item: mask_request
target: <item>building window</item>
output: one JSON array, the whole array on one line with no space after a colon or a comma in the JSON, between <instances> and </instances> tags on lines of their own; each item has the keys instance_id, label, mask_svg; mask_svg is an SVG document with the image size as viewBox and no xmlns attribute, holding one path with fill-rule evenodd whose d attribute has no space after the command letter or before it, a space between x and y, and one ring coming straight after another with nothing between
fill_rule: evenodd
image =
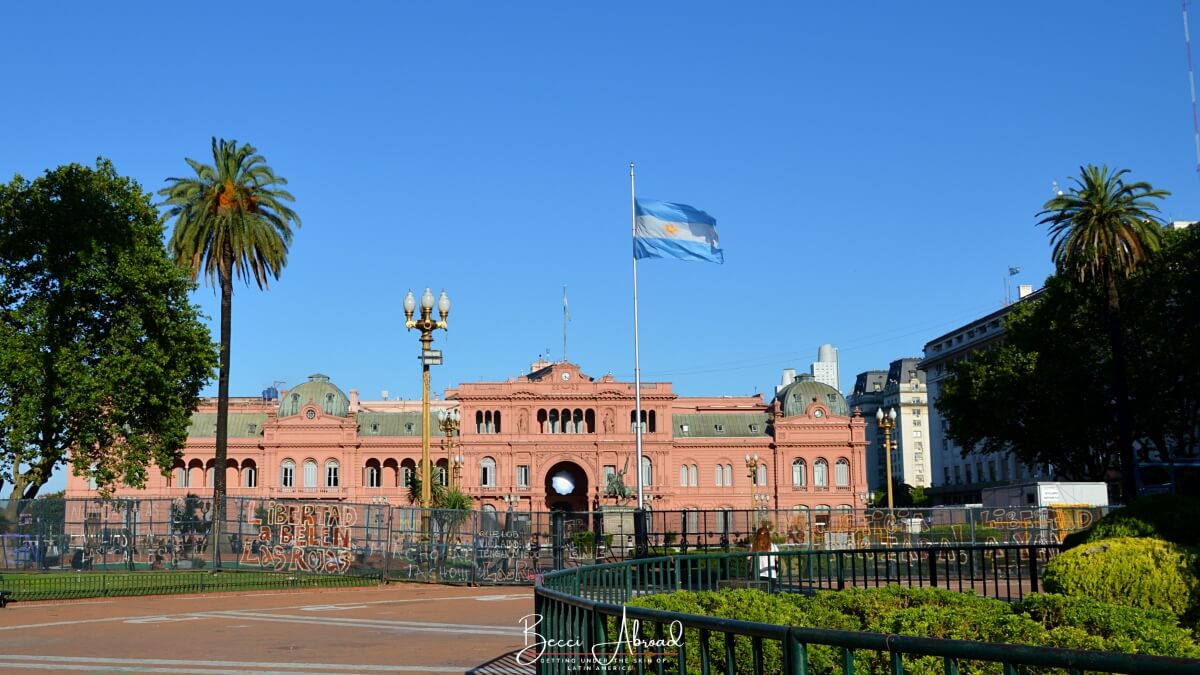
<instances>
[{"instance_id":1,"label":"building window","mask_svg":"<svg viewBox=\"0 0 1200 675\"><path fill-rule=\"evenodd\" d=\"M305 461L303 468L303 488L315 488L317 485L317 461L309 459Z\"/></svg>"},{"instance_id":2,"label":"building window","mask_svg":"<svg viewBox=\"0 0 1200 675\"><path fill-rule=\"evenodd\" d=\"M177 467L175 470L175 478L174 482L176 487L185 488L189 487L189 473L187 469L183 467Z\"/></svg>"},{"instance_id":3,"label":"building window","mask_svg":"<svg viewBox=\"0 0 1200 675\"><path fill-rule=\"evenodd\" d=\"M615 478L616 474L616 470L615 465L603 465L603 473L605 485L609 483L611 479Z\"/></svg>"},{"instance_id":4,"label":"building window","mask_svg":"<svg viewBox=\"0 0 1200 675\"><path fill-rule=\"evenodd\" d=\"M835 485L838 487L848 487L850 483L850 467L849 463L846 459L842 458L836 461L835 466Z\"/></svg>"},{"instance_id":5,"label":"building window","mask_svg":"<svg viewBox=\"0 0 1200 675\"><path fill-rule=\"evenodd\" d=\"M757 424L750 424L749 427L749 431L752 433L758 433L759 431L759 425Z\"/></svg>"},{"instance_id":6,"label":"building window","mask_svg":"<svg viewBox=\"0 0 1200 675\"><path fill-rule=\"evenodd\" d=\"M685 424L680 424L680 431L681 435L686 436L689 434L689 425Z\"/></svg>"},{"instance_id":7,"label":"building window","mask_svg":"<svg viewBox=\"0 0 1200 675\"><path fill-rule=\"evenodd\" d=\"M723 424L715 424L714 427L714 432L718 434L724 434L724 428Z\"/></svg>"},{"instance_id":8,"label":"building window","mask_svg":"<svg viewBox=\"0 0 1200 675\"><path fill-rule=\"evenodd\" d=\"M252 488L257 487L257 473L255 465L248 465L243 470L243 487Z\"/></svg>"},{"instance_id":9,"label":"building window","mask_svg":"<svg viewBox=\"0 0 1200 675\"><path fill-rule=\"evenodd\" d=\"M792 464L792 485L795 487L802 487L806 486L807 472L806 462L802 459L795 459Z\"/></svg>"},{"instance_id":10,"label":"building window","mask_svg":"<svg viewBox=\"0 0 1200 675\"><path fill-rule=\"evenodd\" d=\"M715 470L715 486L721 487L725 485L724 480L724 476L723 465L717 464Z\"/></svg>"},{"instance_id":11,"label":"building window","mask_svg":"<svg viewBox=\"0 0 1200 675\"><path fill-rule=\"evenodd\" d=\"M689 487L688 476L688 468L686 464L680 465L680 487Z\"/></svg>"},{"instance_id":12,"label":"building window","mask_svg":"<svg viewBox=\"0 0 1200 675\"><path fill-rule=\"evenodd\" d=\"M955 484L962 484L962 479L961 466L956 465L954 468L954 480Z\"/></svg>"},{"instance_id":13,"label":"building window","mask_svg":"<svg viewBox=\"0 0 1200 675\"><path fill-rule=\"evenodd\" d=\"M381 473L378 466L367 466L367 487L372 488L377 488L381 487Z\"/></svg>"},{"instance_id":14,"label":"building window","mask_svg":"<svg viewBox=\"0 0 1200 675\"><path fill-rule=\"evenodd\" d=\"M282 462L281 466L280 483L283 488L293 488L295 479L295 463L290 459Z\"/></svg>"},{"instance_id":15,"label":"building window","mask_svg":"<svg viewBox=\"0 0 1200 675\"><path fill-rule=\"evenodd\" d=\"M828 468L826 460L822 459L818 459L814 464L814 486L818 488L828 487Z\"/></svg>"},{"instance_id":16,"label":"building window","mask_svg":"<svg viewBox=\"0 0 1200 675\"><path fill-rule=\"evenodd\" d=\"M725 486L733 486L733 469L732 464L726 464L724 467Z\"/></svg>"},{"instance_id":17,"label":"building window","mask_svg":"<svg viewBox=\"0 0 1200 675\"><path fill-rule=\"evenodd\" d=\"M922 425L922 422L920 418L914 417L915 418L911 420L911 425L918 427Z\"/></svg>"},{"instance_id":18,"label":"building window","mask_svg":"<svg viewBox=\"0 0 1200 675\"><path fill-rule=\"evenodd\" d=\"M653 483L652 476L652 462L650 458L643 456L642 459L642 486L648 486Z\"/></svg>"},{"instance_id":19,"label":"building window","mask_svg":"<svg viewBox=\"0 0 1200 675\"><path fill-rule=\"evenodd\" d=\"M495 460L490 457L484 457L480 463L480 485L484 487L495 487L496 481L496 467Z\"/></svg>"},{"instance_id":20,"label":"building window","mask_svg":"<svg viewBox=\"0 0 1200 675\"><path fill-rule=\"evenodd\" d=\"M768 472L767 465L763 464L759 464L757 468L756 477L756 485L763 486L768 485Z\"/></svg>"},{"instance_id":21,"label":"building window","mask_svg":"<svg viewBox=\"0 0 1200 675\"><path fill-rule=\"evenodd\" d=\"M405 423L405 432L408 433L413 433L414 431L414 425L412 422L409 422Z\"/></svg>"},{"instance_id":22,"label":"building window","mask_svg":"<svg viewBox=\"0 0 1200 675\"><path fill-rule=\"evenodd\" d=\"M518 487L527 488L529 485L529 465L518 465L516 474Z\"/></svg>"},{"instance_id":23,"label":"building window","mask_svg":"<svg viewBox=\"0 0 1200 675\"><path fill-rule=\"evenodd\" d=\"M966 481L969 484L973 482L972 477L972 470L969 465L965 467Z\"/></svg>"},{"instance_id":24,"label":"building window","mask_svg":"<svg viewBox=\"0 0 1200 675\"><path fill-rule=\"evenodd\" d=\"M950 471L950 467L944 467L944 480L945 484L950 484L951 480Z\"/></svg>"},{"instance_id":25,"label":"building window","mask_svg":"<svg viewBox=\"0 0 1200 675\"><path fill-rule=\"evenodd\" d=\"M698 466L695 464L690 464L689 471L690 485L694 487L698 486Z\"/></svg>"},{"instance_id":26,"label":"building window","mask_svg":"<svg viewBox=\"0 0 1200 675\"><path fill-rule=\"evenodd\" d=\"M325 469L325 487L330 488L335 488L339 486L339 463L335 460L330 460L326 462Z\"/></svg>"},{"instance_id":27,"label":"building window","mask_svg":"<svg viewBox=\"0 0 1200 675\"><path fill-rule=\"evenodd\" d=\"M699 532L699 512L696 507L686 508L686 525L685 523L686 532L694 534Z\"/></svg>"}]
</instances>

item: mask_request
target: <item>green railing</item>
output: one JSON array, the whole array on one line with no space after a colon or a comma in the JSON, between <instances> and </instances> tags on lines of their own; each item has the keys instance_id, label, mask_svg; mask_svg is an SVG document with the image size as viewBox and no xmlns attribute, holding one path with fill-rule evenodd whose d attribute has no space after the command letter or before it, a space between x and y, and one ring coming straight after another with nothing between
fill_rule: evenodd
<instances>
[{"instance_id":1,"label":"green railing","mask_svg":"<svg viewBox=\"0 0 1200 675\"><path fill-rule=\"evenodd\" d=\"M830 555L811 552L658 557L568 569L547 574L535 586L535 617L526 620L525 645L518 660L535 664L542 675L585 672L679 674L724 672L759 674L781 672L808 675L812 648L832 649L836 654L834 672L905 674L905 659L928 657L937 659L946 675L970 672L995 672L1004 675L1033 672L1090 673L1125 673L1137 675L1200 675L1200 660L879 634L756 623L626 606L635 597L684 590L701 590L735 586L756 586L773 592L884 585L930 586L936 580L941 587L983 593L982 579L988 579L987 591L1018 590L1000 596L1014 598L1036 589L1039 562L1058 551L1056 547L1024 547L1026 554L996 551L993 557L986 547L958 547L940 561L924 549L877 551L855 550ZM779 564L776 578L759 579L760 562ZM960 576L945 576L946 570L964 570ZM972 570L972 555L985 565Z\"/></svg>"}]
</instances>

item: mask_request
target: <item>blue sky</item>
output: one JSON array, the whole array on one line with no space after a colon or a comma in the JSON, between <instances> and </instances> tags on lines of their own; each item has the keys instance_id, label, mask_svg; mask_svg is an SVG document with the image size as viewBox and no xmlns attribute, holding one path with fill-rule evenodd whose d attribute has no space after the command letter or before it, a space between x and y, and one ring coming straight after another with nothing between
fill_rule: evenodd
<instances>
[{"instance_id":1,"label":"blue sky","mask_svg":"<svg viewBox=\"0 0 1200 675\"><path fill-rule=\"evenodd\" d=\"M420 397L417 335L404 329L401 302L407 289L445 288L453 301L449 332L436 337L447 362L434 370L433 389L519 375L542 353L562 358L562 287L570 296L569 358L591 375L633 378L629 162L637 162L639 196L691 204L717 217L726 265L647 260L638 265L643 380L670 380L681 395L738 395L772 391L784 367L806 371L822 342L840 347L843 391L859 373L920 352L926 341L1002 304L1008 267L1023 270L1011 282L1038 285L1052 269L1048 239L1035 218L1055 181L1065 185L1083 163L1105 163L1174 193L1162 206L1168 220L1200 217L1182 18L1178 2L1069 2L773 3L309 3L0 3L0 53L7 65L0 128L0 178L36 176L49 167L105 156L151 191L187 171L184 156L208 162L211 135L254 144L290 183L302 221L283 277L266 292L239 285L234 295L232 392L252 396L277 380L293 386L318 371L365 396ZM215 291L203 286L194 295L215 326L219 311Z\"/></svg>"}]
</instances>

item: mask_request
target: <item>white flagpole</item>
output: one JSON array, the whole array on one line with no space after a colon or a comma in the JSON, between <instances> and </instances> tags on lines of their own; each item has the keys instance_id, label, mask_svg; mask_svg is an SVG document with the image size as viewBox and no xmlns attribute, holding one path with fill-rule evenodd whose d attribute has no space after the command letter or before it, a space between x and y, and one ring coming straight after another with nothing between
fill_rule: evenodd
<instances>
[{"instance_id":1,"label":"white flagpole","mask_svg":"<svg viewBox=\"0 0 1200 675\"><path fill-rule=\"evenodd\" d=\"M634 348L635 366L634 370L635 398L635 436L637 476L637 505L639 510L644 508L642 460L643 453L642 436L642 414L640 390L640 373L638 327L637 265L635 254L633 260L633 297L634 319ZM636 238L636 208L634 163L630 162L631 193L631 235ZM631 248L634 243L631 238Z\"/></svg>"}]
</instances>

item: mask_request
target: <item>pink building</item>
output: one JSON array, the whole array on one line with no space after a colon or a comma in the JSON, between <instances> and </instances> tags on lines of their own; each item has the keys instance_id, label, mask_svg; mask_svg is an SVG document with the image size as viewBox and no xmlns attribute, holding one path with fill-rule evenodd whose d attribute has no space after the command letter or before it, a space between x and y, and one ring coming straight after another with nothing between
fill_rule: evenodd
<instances>
[{"instance_id":1,"label":"pink building","mask_svg":"<svg viewBox=\"0 0 1200 675\"><path fill-rule=\"evenodd\" d=\"M864 508L868 490L865 475L865 421L835 389L803 375L767 403L759 396L679 397L668 383L642 383L644 495L652 510L792 509L809 511L818 523L834 511ZM635 405L633 383L586 376L575 363L537 363L527 375L502 382L472 382L446 391L444 399L432 402L431 454L442 471L456 465L452 457L464 457L451 478L483 508L506 509L510 500L518 511L558 509L583 510L616 502L605 494L608 477L624 470L626 483L635 494ZM325 375L315 375L274 400L234 398L230 408L227 482L229 495L277 499L286 497L408 504L407 476L416 471L422 453L420 401L365 401L351 388L348 396ZM115 496L164 497L211 494L217 400L209 398L194 415L183 457L168 477L153 472L144 490L118 489ZM450 449L437 421L436 410L458 407L462 423ZM67 497L94 496L86 479L68 478Z\"/></svg>"}]
</instances>

